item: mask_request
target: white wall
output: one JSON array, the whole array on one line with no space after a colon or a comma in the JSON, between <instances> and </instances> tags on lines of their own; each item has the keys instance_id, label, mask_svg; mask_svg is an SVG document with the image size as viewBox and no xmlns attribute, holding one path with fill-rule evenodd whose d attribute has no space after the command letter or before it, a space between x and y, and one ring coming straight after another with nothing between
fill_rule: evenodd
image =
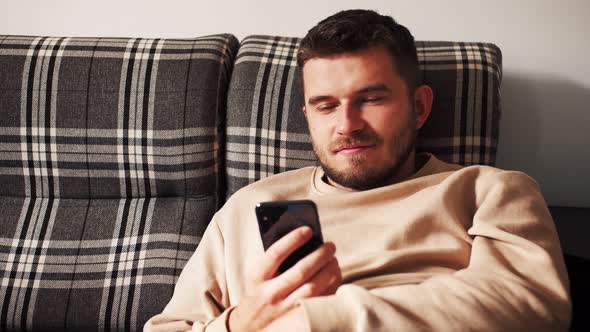
<instances>
[{"instance_id":1,"label":"white wall","mask_svg":"<svg viewBox=\"0 0 590 332\"><path fill-rule=\"evenodd\" d=\"M321 19L339 10L351 8L367 8L391 15L411 30L416 38L422 40L453 40L494 42L502 48L504 61L503 110L498 161L498 167L525 171L538 180L550 205L590 207L590 106L590 63L587 59L590 52L590 0L523 0L519 1L499 0L485 1L461 0L449 1L427 0L420 1L376 0L354 1L349 0L243 1L236 0L124 1L105 0L95 1L38 0L10 1L2 0L0 7L0 34L95 36L187 37L230 31L239 38L251 34L269 34L293 36L303 36L307 30Z\"/></svg>"}]
</instances>

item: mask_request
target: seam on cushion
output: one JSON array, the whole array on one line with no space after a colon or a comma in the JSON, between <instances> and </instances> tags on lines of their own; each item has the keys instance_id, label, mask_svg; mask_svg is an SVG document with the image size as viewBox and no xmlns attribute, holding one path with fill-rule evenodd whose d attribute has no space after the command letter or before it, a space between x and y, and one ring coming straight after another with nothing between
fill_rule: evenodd
<instances>
[{"instance_id":1,"label":"seam on cushion","mask_svg":"<svg viewBox=\"0 0 590 332\"><path fill-rule=\"evenodd\" d=\"M141 199L147 199L164 198L162 199L170 198L174 198L192 200L204 200L210 198L215 198L216 194L215 193L208 195L182 196L161 196L139 197L87 197L83 198L81 197L54 197L55 199L66 200L106 200ZM3 198L7 198L24 199L28 198L35 199L48 199L48 197L24 196L4 195L0 195L0 199Z\"/></svg>"}]
</instances>

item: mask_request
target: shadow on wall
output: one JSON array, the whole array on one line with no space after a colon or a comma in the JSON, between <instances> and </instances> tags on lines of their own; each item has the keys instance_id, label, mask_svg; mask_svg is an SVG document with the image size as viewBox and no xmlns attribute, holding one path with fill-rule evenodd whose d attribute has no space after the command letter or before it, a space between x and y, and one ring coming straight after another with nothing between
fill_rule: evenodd
<instances>
[{"instance_id":1,"label":"shadow on wall","mask_svg":"<svg viewBox=\"0 0 590 332\"><path fill-rule=\"evenodd\" d=\"M540 184L549 205L560 206L590 207L590 196L588 189L590 182L590 174L587 170L590 163L590 109L588 105L590 100L590 87L560 77L528 73L505 72L502 84L502 114L500 122L500 135L497 162L498 167L523 171L535 178Z\"/></svg>"}]
</instances>

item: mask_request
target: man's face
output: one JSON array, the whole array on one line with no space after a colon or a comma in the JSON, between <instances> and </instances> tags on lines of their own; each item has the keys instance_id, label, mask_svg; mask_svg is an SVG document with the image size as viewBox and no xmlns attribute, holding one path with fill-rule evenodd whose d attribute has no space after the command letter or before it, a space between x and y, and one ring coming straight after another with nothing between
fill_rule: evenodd
<instances>
[{"instance_id":1,"label":"man's face","mask_svg":"<svg viewBox=\"0 0 590 332\"><path fill-rule=\"evenodd\" d=\"M356 52L337 55L325 58L315 58L308 61L303 68L305 104L305 111L315 151L321 164L329 179L336 184L349 189L364 190L386 185L397 180L410 163L413 172L414 145L416 129L416 117L411 96L405 83L394 68L390 54L382 46Z\"/></svg>"}]
</instances>

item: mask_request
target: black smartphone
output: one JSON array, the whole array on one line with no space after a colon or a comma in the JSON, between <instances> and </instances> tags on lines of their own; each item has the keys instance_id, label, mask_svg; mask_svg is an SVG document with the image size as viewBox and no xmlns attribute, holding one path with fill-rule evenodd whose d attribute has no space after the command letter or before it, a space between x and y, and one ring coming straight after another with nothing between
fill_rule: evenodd
<instances>
[{"instance_id":1,"label":"black smartphone","mask_svg":"<svg viewBox=\"0 0 590 332\"><path fill-rule=\"evenodd\" d=\"M311 227L313 234L312 238L289 256L279 267L279 273L283 273L298 262L301 259L312 252L323 244L323 240L316 205L311 200L294 200L292 201L278 201L262 202L257 204L255 210L258 222L261 237L263 245L265 251L275 242L293 230L301 226L307 226Z\"/></svg>"}]
</instances>

